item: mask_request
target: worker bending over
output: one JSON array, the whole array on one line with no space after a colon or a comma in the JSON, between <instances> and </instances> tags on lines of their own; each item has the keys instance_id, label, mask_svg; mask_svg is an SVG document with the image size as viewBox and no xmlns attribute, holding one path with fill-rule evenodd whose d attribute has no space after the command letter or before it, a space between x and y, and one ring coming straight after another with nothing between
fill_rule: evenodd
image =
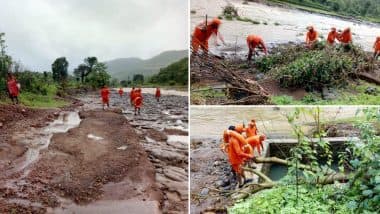
<instances>
[{"instance_id":1,"label":"worker bending over","mask_svg":"<svg viewBox=\"0 0 380 214\"><path fill-rule=\"evenodd\" d=\"M314 28L313 26L309 26L308 28L307 26L308 33L307 31L306 38L306 44L308 48L312 48L310 47L318 41L318 33Z\"/></svg>"},{"instance_id":2,"label":"worker bending over","mask_svg":"<svg viewBox=\"0 0 380 214\"><path fill-rule=\"evenodd\" d=\"M250 61L251 61L252 56L255 52L256 47L263 50L266 56L267 54L267 50L263 40L260 36L254 35L252 34L247 36L247 43L249 50L247 60Z\"/></svg>"},{"instance_id":3,"label":"worker bending over","mask_svg":"<svg viewBox=\"0 0 380 214\"><path fill-rule=\"evenodd\" d=\"M219 28L221 24L222 23L220 19L216 18L215 18L209 23L207 23L207 21L203 22L195 27L192 38L192 50L194 54L196 54L200 47L207 55L208 51L208 41L211 36L214 35L216 36L216 46L218 38L225 44L224 40L222 36L219 31Z\"/></svg>"}]
</instances>

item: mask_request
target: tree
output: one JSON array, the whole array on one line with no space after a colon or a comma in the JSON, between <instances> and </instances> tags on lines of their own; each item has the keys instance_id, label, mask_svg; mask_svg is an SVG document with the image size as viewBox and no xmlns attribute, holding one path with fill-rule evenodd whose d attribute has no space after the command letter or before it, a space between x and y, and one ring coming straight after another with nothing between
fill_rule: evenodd
<instances>
[{"instance_id":1,"label":"tree","mask_svg":"<svg viewBox=\"0 0 380 214\"><path fill-rule=\"evenodd\" d=\"M76 77L76 78L81 80L81 83L84 83L84 79L86 75L89 75L87 74L86 73L87 69L88 71L88 66L84 64L80 64L75 70L74 68L74 74Z\"/></svg>"},{"instance_id":2,"label":"tree","mask_svg":"<svg viewBox=\"0 0 380 214\"><path fill-rule=\"evenodd\" d=\"M144 83L144 75L140 74L135 74L133 77L133 82L135 83L139 83L140 84Z\"/></svg>"},{"instance_id":3,"label":"tree","mask_svg":"<svg viewBox=\"0 0 380 214\"><path fill-rule=\"evenodd\" d=\"M81 83L84 83L85 79L88 75L92 73L95 67L98 63L98 61L97 57L88 57L84 59L84 63L79 65L74 71L74 74L78 80L79 77L81 81Z\"/></svg>"},{"instance_id":4,"label":"tree","mask_svg":"<svg viewBox=\"0 0 380 214\"><path fill-rule=\"evenodd\" d=\"M103 63L97 63L93 68L93 70L91 74L89 74L88 79L87 77L86 82L90 84L92 87L96 88L100 87L104 85L109 85L111 77L107 72L107 66Z\"/></svg>"},{"instance_id":5,"label":"tree","mask_svg":"<svg viewBox=\"0 0 380 214\"><path fill-rule=\"evenodd\" d=\"M120 85L123 87L127 87L128 86L128 82L126 80L122 80L121 82L120 80Z\"/></svg>"},{"instance_id":6,"label":"tree","mask_svg":"<svg viewBox=\"0 0 380 214\"><path fill-rule=\"evenodd\" d=\"M61 58L57 58L52 65L53 78L55 82L60 82L61 84L65 82L68 76L68 71L67 71L69 63L68 62L65 57L59 57Z\"/></svg>"}]
</instances>

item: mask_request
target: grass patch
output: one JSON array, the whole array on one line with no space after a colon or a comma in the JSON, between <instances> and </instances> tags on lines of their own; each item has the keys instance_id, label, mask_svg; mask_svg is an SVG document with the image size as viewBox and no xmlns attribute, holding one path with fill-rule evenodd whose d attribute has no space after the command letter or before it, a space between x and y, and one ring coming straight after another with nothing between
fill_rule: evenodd
<instances>
[{"instance_id":1,"label":"grass patch","mask_svg":"<svg viewBox=\"0 0 380 214\"><path fill-rule=\"evenodd\" d=\"M348 105L346 104L355 105L380 105L379 95L374 95L366 94L365 92L368 87L376 88L380 92L380 86L362 81L360 81L359 85L355 85L351 84L344 88L337 90L337 95L338 93L337 99L331 100L322 100L320 93L308 93L305 97L300 100L293 99L293 97L285 95L277 96L271 96L271 103L278 105L307 105L311 104L318 105Z\"/></svg>"},{"instance_id":2,"label":"grass patch","mask_svg":"<svg viewBox=\"0 0 380 214\"><path fill-rule=\"evenodd\" d=\"M21 93L19 97L21 104L22 104L29 107L38 108L52 108L63 107L68 104L67 102L61 99L56 99L56 97L51 95L41 95L35 94L28 92L24 92L26 93Z\"/></svg>"}]
</instances>

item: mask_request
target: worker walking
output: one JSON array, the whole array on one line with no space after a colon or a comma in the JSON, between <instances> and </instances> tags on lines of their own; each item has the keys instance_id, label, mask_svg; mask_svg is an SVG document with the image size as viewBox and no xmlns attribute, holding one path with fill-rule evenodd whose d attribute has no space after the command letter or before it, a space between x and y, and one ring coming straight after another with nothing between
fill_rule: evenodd
<instances>
[{"instance_id":1,"label":"worker walking","mask_svg":"<svg viewBox=\"0 0 380 214\"><path fill-rule=\"evenodd\" d=\"M156 89L155 96L156 99L158 103L159 101L161 96L161 92L159 87L157 87Z\"/></svg>"},{"instance_id":2,"label":"worker walking","mask_svg":"<svg viewBox=\"0 0 380 214\"><path fill-rule=\"evenodd\" d=\"M342 33L339 35L338 39L341 43L346 45L352 43L352 34L350 28L345 28L347 29L344 29Z\"/></svg>"},{"instance_id":3,"label":"worker walking","mask_svg":"<svg viewBox=\"0 0 380 214\"><path fill-rule=\"evenodd\" d=\"M118 92L120 96L121 99L122 97L124 92L122 88L119 88Z\"/></svg>"},{"instance_id":4,"label":"worker walking","mask_svg":"<svg viewBox=\"0 0 380 214\"><path fill-rule=\"evenodd\" d=\"M19 104L18 95L19 97L19 87L20 87L18 83L17 82L16 78L10 73L8 73L7 82L7 88L9 96L12 101L13 104Z\"/></svg>"},{"instance_id":5,"label":"worker walking","mask_svg":"<svg viewBox=\"0 0 380 214\"><path fill-rule=\"evenodd\" d=\"M105 104L108 108L110 107L109 104L109 96L110 92L108 87L105 85L104 84L101 90L101 94L100 92L102 100L103 110L105 110Z\"/></svg>"},{"instance_id":6,"label":"worker walking","mask_svg":"<svg viewBox=\"0 0 380 214\"><path fill-rule=\"evenodd\" d=\"M134 104L134 115L135 115L139 114L140 116L140 112L143 102L143 98L141 90L141 88L139 88L135 90L134 95L133 106Z\"/></svg>"},{"instance_id":7,"label":"worker walking","mask_svg":"<svg viewBox=\"0 0 380 214\"><path fill-rule=\"evenodd\" d=\"M130 104L133 105L133 103L135 96L135 87L132 87L131 91L130 92Z\"/></svg>"}]
</instances>

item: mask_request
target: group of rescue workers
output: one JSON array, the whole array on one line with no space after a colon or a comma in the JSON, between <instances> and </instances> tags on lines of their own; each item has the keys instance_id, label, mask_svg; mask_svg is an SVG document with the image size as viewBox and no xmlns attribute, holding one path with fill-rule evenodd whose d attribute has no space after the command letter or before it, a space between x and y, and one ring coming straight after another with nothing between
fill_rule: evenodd
<instances>
[{"instance_id":1,"label":"group of rescue workers","mask_svg":"<svg viewBox=\"0 0 380 214\"><path fill-rule=\"evenodd\" d=\"M138 88L132 87L132 88L129 95L131 105L134 106L134 113L135 115L140 114L140 110L143 104L142 88ZM109 98L110 92L109 88L105 85L101 88L101 90L100 94L102 99L103 108L104 110L106 105L109 109L109 103L110 99ZM155 93L155 97L158 103L160 101L161 93L161 91L159 87L157 87ZM124 92L123 88L119 88L118 93L121 99L123 97Z\"/></svg>"},{"instance_id":2,"label":"group of rescue workers","mask_svg":"<svg viewBox=\"0 0 380 214\"><path fill-rule=\"evenodd\" d=\"M245 128L245 124L240 124L235 126L231 126L223 132L223 141L221 145L221 148L223 152L227 153L233 172L237 179L239 186L240 187L249 181L245 177L243 167L245 164L249 164L255 157L255 152L256 150L258 155L261 155L261 151L264 150L264 142L267 137L263 134L259 134L258 131L255 120L251 120Z\"/></svg>"},{"instance_id":3,"label":"group of rescue workers","mask_svg":"<svg viewBox=\"0 0 380 214\"><path fill-rule=\"evenodd\" d=\"M203 52L207 54L209 48L208 41L212 35L216 36L215 44L219 44L217 42L218 38L225 44L223 37L219 31L219 27L221 26L222 22L219 18L215 18L208 23L207 20L203 22L196 26L193 33L192 38L191 44L193 53L196 54L200 48ZM327 44L331 46L334 45L336 40L345 45L352 43L352 36L351 29L347 28L342 31L336 29L334 26L329 33L326 40ZM256 54L256 48L263 51L267 56L267 49L265 44L262 38L257 35L251 34L246 37L247 45L249 50L247 60L251 61L253 55ZM318 31L312 26L307 27L306 40L306 46L309 48L318 41ZM380 55L380 36L378 36L375 41L374 46L373 44L374 52L373 56L376 60Z\"/></svg>"}]
</instances>

